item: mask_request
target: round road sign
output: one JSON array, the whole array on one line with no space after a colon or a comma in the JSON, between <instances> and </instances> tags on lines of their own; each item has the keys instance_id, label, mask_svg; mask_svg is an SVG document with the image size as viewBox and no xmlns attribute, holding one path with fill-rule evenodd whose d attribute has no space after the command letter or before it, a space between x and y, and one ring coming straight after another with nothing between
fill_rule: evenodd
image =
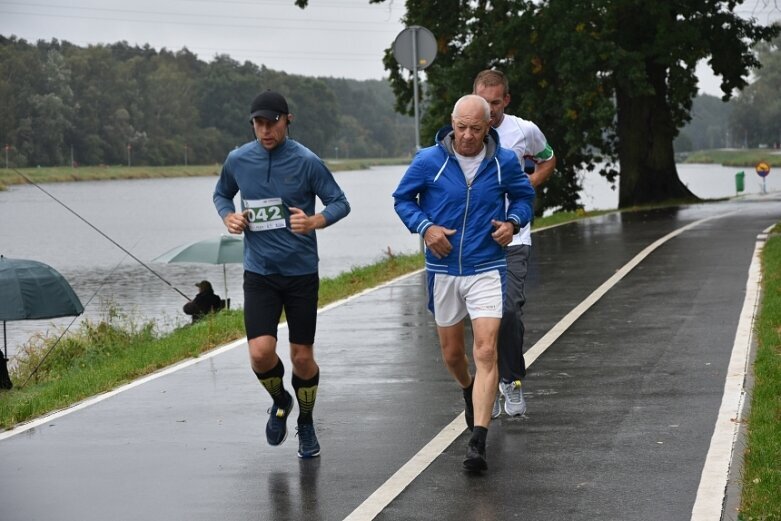
<instances>
[{"instance_id":1,"label":"round road sign","mask_svg":"<svg viewBox=\"0 0 781 521\"><path fill-rule=\"evenodd\" d=\"M430 65L436 57L437 51L436 41L434 35L427 29L421 26L410 26L399 33L396 38L393 45L393 51L394 57L398 63L409 70L424 69Z\"/></svg>"},{"instance_id":2,"label":"round road sign","mask_svg":"<svg viewBox=\"0 0 781 521\"><path fill-rule=\"evenodd\" d=\"M770 164L764 161L760 161L756 166L756 171L758 175L762 177L766 177L770 172Z\"/></svg>"}]
</instances>

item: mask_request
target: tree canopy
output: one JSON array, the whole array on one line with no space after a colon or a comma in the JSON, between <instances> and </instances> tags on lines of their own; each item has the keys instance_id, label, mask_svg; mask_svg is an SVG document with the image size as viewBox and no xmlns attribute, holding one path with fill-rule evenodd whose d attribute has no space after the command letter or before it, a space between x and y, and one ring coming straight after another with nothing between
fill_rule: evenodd
<instances>
[{"instance_id":1,"label":"tree canopy","mask_svg":"<svg viewBox=\"0 0 781 521\"><path fill-rule=\"evenodd\" d=\"M538 3L527 0L407 0L404 24L428 27L438 40L438 56L426 70L425 105L427 109L422 124L423 136L433 136L436 128L447 122L454 101L471 90L473 77L484 68L498 68L510 78L512 101L506 111L537 122L556 152L558 173L538 194L538 213L547 208L576 209L580 172L596 170L614 181L620 164L619 207L694 197L677 176L672 142L687 120L697 89L696 64L704 58L721 79L725 99L746 84L749 70L760 65L751 45L770 40L779 33L779 26L764 27L733 12L740 1L692 0L677 2L649 2L645 0L547 0ZM412 112L412 80L393 59L390 48L384 57L400 111Z\"/></svg>"},{"instance_id":2,"label":"tree canopy","mask_svg":"<svg viewBox=\"0 0 781 521\"><path fill-rule=\"evenodd\" d=\"M324 157L403 157L414 151L413 119L393 111L393 94L387 82L376 80L361 81L291 75L220 56L206 64L185 48L175 52L119 43L84 47L54 40L31 44L21 39L0 37L0 146L9 146L11 166L57 166L75 163L88 165L113 164L162 165L189 163L221 163L229 150L253 138L248 118L250 101L261 91L269 88L283 92L296 119L290 135Z\"/></svg>"}]
</instances>

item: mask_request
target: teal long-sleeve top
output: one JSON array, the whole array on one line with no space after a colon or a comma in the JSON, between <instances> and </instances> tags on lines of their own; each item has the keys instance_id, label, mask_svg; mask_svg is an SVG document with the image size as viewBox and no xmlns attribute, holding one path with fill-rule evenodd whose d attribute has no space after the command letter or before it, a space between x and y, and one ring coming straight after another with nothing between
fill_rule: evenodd
<instances>
[{"instance_id":1,"label":"teal long-sleeve top","mask_svg":"<svg viewBox=\"0 0 781 521\"><path fill-rule=\"evenodd\" d=\"M233 200L237 192L241 194L241 211L248 210L250 225L244 232L244 269L262 275L277 274L287 276L312 274L318 272L317 240L315 230L305 234L293 233L290 228L288 207L301 208L309 217L315 213L315 196L325 205L322 212L328 226L349 215L350 207L345 195L334 179L333 175L320 158L300 143L289 138L269 152L255 140L229 152L213 194L213 200L218 213L223 220L230 213L236 211Z\"/></svg>"}]
</instances>

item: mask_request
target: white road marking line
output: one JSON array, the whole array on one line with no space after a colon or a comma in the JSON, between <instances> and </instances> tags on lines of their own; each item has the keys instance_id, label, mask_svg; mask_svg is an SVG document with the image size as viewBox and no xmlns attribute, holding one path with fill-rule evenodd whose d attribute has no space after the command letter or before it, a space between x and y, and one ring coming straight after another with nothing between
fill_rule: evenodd
<instances>
[{"instance_id":1,"label":"white road marking line","mask_svg":"<svg viewBox=\"0 0 781 521\"><path fill-rule=\"evenodd\" d=\"M727 372L722 400L702 472L696 497L692 510L691 521L707 521L721 519L734 447L739 431L746 396L744 388L753 336L754 322L759 304L761 277L761 254L767 234L758 237L748 274L745 299L742 308Z\"/></svg>"},{"instance_id":2,"label":"white road marking line","mask_svg":"<svg viewBox=\"0 0 781 521\"><path fill-rule=\"evenodd\" d=\"M529 366L581 316L614 286L656 249L671 239L690 229L710 220L726 217L738 212L736 210L725 214L708 217L691 223L666 235L645 248L586 298L556 324L531 348L523 355Z\"/></svg>"},{"instance_id":3,"label":"white road marking line","mask_svg":"<svg viewBox=\"0 0 781 521\"><path fill-rule=\"evenodd\" d=\"M458 438L465 428L464 412L448 425L430 442L417 453L351 513L343 521L371 521L450 445ZM738 212L734 211L709 217L693 222L666 235L645 248L556 324L532 347L524 354L527 368L586 311L652 252L666 242L686 231L710 220L726 217Z\"/></svg>"},{"instance_id":4,"label":"white road marking line","mask_svg":"<svg viewBox=\"0 0 781 521\"><path fill-rule=\"evenodd\" d=\"M347 517L343 521L353 521L373 519L377 515L394 499L442 453L463 431L465 426L464 413L462 412L404 465L398 470L378 489Z\"/></svg>"}]
</instances>

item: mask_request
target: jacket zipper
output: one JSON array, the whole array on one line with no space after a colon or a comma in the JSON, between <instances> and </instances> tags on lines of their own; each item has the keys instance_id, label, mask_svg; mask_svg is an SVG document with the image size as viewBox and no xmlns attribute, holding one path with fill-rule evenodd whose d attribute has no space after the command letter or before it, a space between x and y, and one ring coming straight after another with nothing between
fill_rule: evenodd
<instances>
[{"instance_id":1,"label":"jacket zipper","mask_svg":"<svg viewBox=\"0 0 781 521\"><path fill-rule=\"evenodd\" d=\"M267 183L270 183L270 175L272 156L272 151L268 151L268 158L267 177Z\"/></svg>"},{"instance_id":2,"label":"jacket zipper","mask_svg":"<svg viewBox=\"0 0 781 521\"><path fill-rule=\"evenodd\" d=\"M468 183L467 186L466 203L462 225L462 235L460 240L459 253L459 274L463 276L463 252L464 238L466 234L466 226L467 218L469 211L470 200L471 192L471 183Z\"/></svg>"}]
</instances>

